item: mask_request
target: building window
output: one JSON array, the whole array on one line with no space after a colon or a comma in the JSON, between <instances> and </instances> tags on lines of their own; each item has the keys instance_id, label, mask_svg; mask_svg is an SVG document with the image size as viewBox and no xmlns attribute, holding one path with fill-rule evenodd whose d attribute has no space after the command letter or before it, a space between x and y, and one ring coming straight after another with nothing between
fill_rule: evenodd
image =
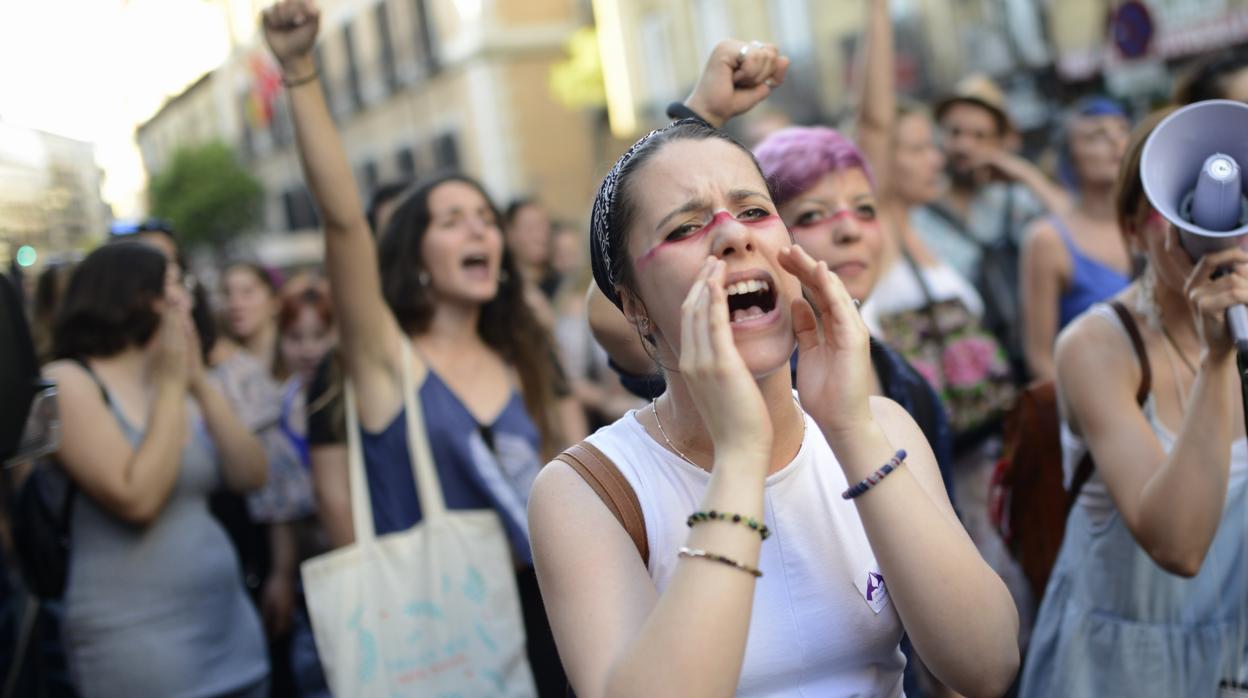
<instances>
[{"instance_id":1,"label":"building window","mask_svg":"<svg viewBox=\"0 0 1248 698\"><path fill-rule=\"evenodd\" d=\"M319 227L319 219L310 193L305 186L301 185L287 190L283 194L283 203L286 215L287 229L292 232L304 229Z\"/></svg>"},{"instance_id":2,"label":"building window","mask_svg":"<svg viewBox=\"0 0 1248 698\"><path fill-rule=\"evenodd\" d=\"M347 23L342 29L343 45L346 54L347 70L347 86L352 105L355 111L363 107L363 97L360 84L358 65L351 23Z\"/></svg>"},{"instance_id":3,"label":"building window","mask_svg":"<svg viewBox=\"0 0 1248 698\"><path fill-rule=\"evenodd\" d=\"M433 143L433 152L436 169L459 169L460 163L457 140L454 133L444 133L436 138Z\"/></svg>"},{"instance_id":4,"label":"building window","mask_svg":"<svg viewBox=\"0 0 1248 698\"><path fill-rule=\"evenodd\" d=\"M383 79L387 94L393 92L399 84L399 78L394 43L388 16L386 3L384 0L374 7L374 17L378 35L380 60Z\"/></svg>"},{"instance_id":5,"label":"building window","mask_svg":"<svg viewBox=\"0 0 1248 698\"><path fill-rule=\"evenodd\" d=\"M437 37L431 13L428 6L428 0L410 0L413 5L413 15L415 19L416 38L419 45L418 60L422 65L423 73L427 75L434 75L439 71L440 67L437 57Z\"/></svg>"},{"instance_id":6,"label":"building window","mask_svg":"<svg viewBox=\"0 0 1248 698\"><path fill-rule=\"evenodd\" d=\"M416 158L413 150L410 146L401 148L398 152L396 156L398 170L402 178L410 179L415 177L417 173Z\"/></svg>"}]
</instances>

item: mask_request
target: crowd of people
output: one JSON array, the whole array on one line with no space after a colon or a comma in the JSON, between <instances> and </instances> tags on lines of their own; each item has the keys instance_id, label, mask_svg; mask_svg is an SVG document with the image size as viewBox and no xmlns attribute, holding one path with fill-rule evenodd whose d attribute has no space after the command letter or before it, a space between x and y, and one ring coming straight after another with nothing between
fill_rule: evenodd
<instances>
[{"instance_id":1,"label":"crowd of people","mask_svg":"<svg viewBox=\"0 0 1248 698\"><path fill-rule=\"evenodd\" d=\"M888 0L865 0L864 50L852 123L784 126L743 145L739 122L783 85L789 62L781 47L726 38L715 46L689 98L668 108L672 121L632 144L605 174L584 226L555 220L535 197L498 206L477 179L459 171L379 186L365 206L320 84L314 55L321 15L309 0L282 0L263 13L263 36L283 74L301 167L321 218L324 268L282 271L242 258L215 270L211 287L190 273L173 222L120 226L80 263L46 268L30 305L34 347L59 396L60 442L54 453L14 469L63 479L68 562L62 589L43 597L8 670L5 696L277 696L382 695L364 687L379 672L401 675L391 687L447 670L454 649L405 665L362 629L358 672L327 654L326 627L300 566L434 520L422 483L436 482L447 511L492 511L523 638L525 672L498 681L499 695L582 696L1228 696L1248 694L1248 462L1243 387L1224 311L1248 301L1248 252L1236 247L1194 259L1146 194L1139 167L1149 135L1176 106L1217 98L1248 102L1248 52L1212 55L1181 79L1173 105L1138 116L1107 97L1085 97L1062 112L1048 166L1024 157L1003 93L987 76L970 75L930 108L898 96ZM993 500L1011 460L1003 422L1025 389L1055 384L1054 467L1072 494L1059 553L1039 584L1025 570ZM411 601L404 614L439 620L442 607ZM480 623L473 642L503 652ZM10 564L8 596L26 599Z\"/></svg>"}]
</instances>

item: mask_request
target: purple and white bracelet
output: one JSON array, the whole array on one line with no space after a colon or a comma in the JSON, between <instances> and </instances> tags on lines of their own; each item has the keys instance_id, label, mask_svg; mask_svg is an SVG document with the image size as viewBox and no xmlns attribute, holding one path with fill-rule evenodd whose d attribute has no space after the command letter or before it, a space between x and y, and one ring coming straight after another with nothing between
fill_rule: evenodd
<instances>
[{"instance_id":1,"label":"purple and white bracelet","mask_svg":"<svg viewBox=\"0 0 1248 698\"><path fill-rule=\"evenodd\" d=\"M873 473L868 476L842 493L842 497L847 500L855 498L866 492L877 484L905 461L907 454L904 449L900 449L894 454L893 458Z\"/></svg>"}]
</instances>

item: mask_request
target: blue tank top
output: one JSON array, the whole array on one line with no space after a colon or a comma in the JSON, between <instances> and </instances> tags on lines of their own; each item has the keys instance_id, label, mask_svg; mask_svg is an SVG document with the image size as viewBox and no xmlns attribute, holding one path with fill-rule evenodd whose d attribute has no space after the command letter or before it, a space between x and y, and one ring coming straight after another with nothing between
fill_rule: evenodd
<instances>
[{"instance_id":1,"label":"blue tank top","mask_svg":"<svg viewBox=\"0 0 1248 698\"><path fill-rule=\"evenodd\" d=\"M304 468L310 468L310 446L308 437L306 433L301 433L292 423L291 418L296 406L296 401L303 398L302 390L303 384L301 380L290 380L282 400L282 407L278 424L278 428L298 454L300 461Z\"/></svg>"},{"instance_id":2,"label":"blue tank top","mask_svg":"<svg viewBox=\"0 0 1248 698\"><path fill-rule=\"evenodd\" d=\"M1115 269L1083 253L1077 246L1068 228L1056 215L1049 219L1057 230L1072 260L1072 271L1069 289L1061 297L1059 303L1059 330L1063 328L1092 305L1112 297L1128 285L1130 278Z\"/></svg>"},{"instance_id":3,"label":"blue tank top","mask_svg":"<svg viewBox=\"0 0 1248 698\"><path fill-rule=\"evenodd\" d=\"M435 371L429 370L418 394L425 417L429 443L448 509L494 509L500 516L517 560L532 565L526 514L529 492L542 464L538 431L525 409L519 392L515 392L492 424L481 425ZM377 434L361 429L361 441L376 533L380 535L410 528L422 519L408 448L405 410L401 408L389 425Z\"/></svg>"}]
</instances>

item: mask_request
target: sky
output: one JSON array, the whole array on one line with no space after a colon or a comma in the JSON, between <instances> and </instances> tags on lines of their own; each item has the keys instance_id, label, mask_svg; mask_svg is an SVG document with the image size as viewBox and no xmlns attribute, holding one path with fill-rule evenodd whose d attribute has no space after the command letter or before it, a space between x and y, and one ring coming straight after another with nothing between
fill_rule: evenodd
<instances>
[{"instance_id":1,"label":"sky","mask_svg":"<svg viewBox=\"0 0 1248 698\"><path fill-rule=\"evenodd\" d=\"M106 173L101 193L120 218L143 212L144 171L133 135L138 124L152 116L164 101L225 60L229 44L225 14L220 0L0 0L0 122L34 128L94 143L97 162Z\"/></svg>"}]
</instances>

